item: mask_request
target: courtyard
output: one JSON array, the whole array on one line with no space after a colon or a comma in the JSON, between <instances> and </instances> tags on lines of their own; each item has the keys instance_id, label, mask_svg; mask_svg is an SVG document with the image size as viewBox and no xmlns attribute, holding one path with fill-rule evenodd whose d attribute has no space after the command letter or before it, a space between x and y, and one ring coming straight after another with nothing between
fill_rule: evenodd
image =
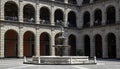
<instances>
[{"instance_id":1,"label":"courtyard","mask_svg":"<svg viewBox=\"0 0 120 69\"><path fill-rule=\"evenodd\" d=\"M114 59L98 59L97 61L97 65L37 65L27 64L23 64L23 59L16 59L11 58L7 59L0 59L0 69L120 69L120 60Z\"/></svg>"}]
</instances>

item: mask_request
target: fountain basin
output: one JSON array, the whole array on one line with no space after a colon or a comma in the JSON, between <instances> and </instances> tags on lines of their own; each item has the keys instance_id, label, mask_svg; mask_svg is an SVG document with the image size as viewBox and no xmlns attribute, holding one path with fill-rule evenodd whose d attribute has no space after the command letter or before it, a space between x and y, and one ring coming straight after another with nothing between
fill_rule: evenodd
<instances>
[{"instance_id":1,"label":"fountain basin","mask_svg":"<svg viewBox=\"0 0 120 69\"><path fill-rule=\"evenodd\" d=\"M31 61L23 62L26 64L45 64L46 65L53 64L57 65L62 64L68 64L66 65L71 64L96 64L94 62L92 63L89 62L89 60L88 56L61 56L63 57L59 56L42 56L38 57L34 56L34 58L33 56Z\"/></svg>"}]
</instances>

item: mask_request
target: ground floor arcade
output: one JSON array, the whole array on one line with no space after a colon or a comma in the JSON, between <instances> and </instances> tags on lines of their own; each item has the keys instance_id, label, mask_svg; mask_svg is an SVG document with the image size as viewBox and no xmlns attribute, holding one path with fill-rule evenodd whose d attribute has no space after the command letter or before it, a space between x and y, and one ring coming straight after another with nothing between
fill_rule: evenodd
<instances>
[{"instance_id":1,"label":"ground floor arcade","mask_svg":"<svg viewBox=\"0 0 120 69\"><path fill-rule=\"evenodd\" d=\"M29 26L29 27L26 25L22 25L20 26L16 24L10 25L6 26L7 24L6 22L6 25L2 25L0 29L0 57L3 58L7 58L11 57L14 58L28 56L26 57L39 56L52 56L57 55L56 52L55 47L54 49L53 45L57 44L57 38L60 34L61 29L57 27L53 27L53 28L46 26L47 27L43 26L39 27L36 28L36 26L34 27ZM120 58L120 48L119 31L118 27L114 26L110 27L93 28L89 28L89 31L88 29L82 30L73 30L69 29L65 30L67 32L65 36L66 38L65 44L67 44L71 46L69 50L69 53L65 51L67 53L64 55L69 55L73 56L78 55L83 55L92 57L95 56L98 58ZM79 52L81 53L78 53Z\"/></svg>"}]
</instances>

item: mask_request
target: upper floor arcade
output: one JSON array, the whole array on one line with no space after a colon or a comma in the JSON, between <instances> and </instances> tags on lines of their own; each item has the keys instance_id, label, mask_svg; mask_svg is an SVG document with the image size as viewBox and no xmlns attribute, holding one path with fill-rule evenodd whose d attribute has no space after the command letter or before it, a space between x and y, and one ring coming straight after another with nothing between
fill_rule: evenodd
<instances>
[{"instance_id":1,"label":"upper floor arcade","mask_svg":"<svg viewBox=\"0 0 120 69\"><path fill-rule=\"evenodd\" d=\"M65 9L65 7L58 7L60 6L54 7L53 6L46 4L41 4L43 3L37 4L32 2L26 1L28 2L24 1L19 1L17 2L16 0L10 1L12 0L8 0L4 1L5 2L2 1L0 2L4 2L2 4L1 13L0 12L1 16L0 14L0 20L15 21L17 21L27 23L37 24L52 25L54 26L59 25L63 25L65 27L73 27L77 28L77 10L73 8L74 9L69 8Z\"/></svg>"}]
</instances>

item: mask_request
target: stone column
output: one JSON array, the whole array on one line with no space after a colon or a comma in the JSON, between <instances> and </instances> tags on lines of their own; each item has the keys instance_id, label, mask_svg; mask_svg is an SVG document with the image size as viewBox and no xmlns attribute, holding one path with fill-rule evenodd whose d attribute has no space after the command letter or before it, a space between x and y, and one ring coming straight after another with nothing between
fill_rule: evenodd
<instances>
[{"instance_id":1,"label":"stone column","mask_svg":"<svg viewBox=\"0 0 120 69\"><path fill-rule=\"evenodd\" d=\"M91 36L90 39L90 56L93 57L95 56L95 40L93 36Z\"/></svg>"},{"instance_id":2,"label":"stone column","mask_svg":"<svg viewBox=\"0 0 120 69\"><path fill-rule=\"evenodd\" d=\"M1 25L0 32L1 32L0 35L0 58L4 58L5 57L4 52L4 46L5 48L4 41L4 35L5 33L3 28L2 27Z\"/></svg>"},{"instance_id":3,"label":"stone column","mask_svg":"<svg viewBox=\"0 0 120 69\"><path fill-rule=\"evenodd\" d=\"M90 13L90 26L92 27L94 24L94 14L92 10Z\"/></svg>"},{"instance_id":4,"label":"stone column","mask_svg":"<svg viewBox=\"0 0 120 69\"><path fill-rule=\"evenodd\" d=\"M107 44L107 40L104 34L102 37L102 44L103 54L103 58L108 58L108 49Z\"/></svg>"},{"instance_id":5,"label":"stone column","mask_svg":"<svg viewBox=\"0 0 120 69\"><path fill-rule=\"evenodd\" d=\"M103 6L102 13L102 25L105 25L106 23L106 18L107 20L106 16L106 12L104 7Z\"/></svg>"},{"instance_id":6,"label":"stone column","mask_svg":"<svg viewBox=\"0 0 120 69\"><path fill-rule=\"evenodd\" d=\"M35 53L36 55L34 56L40 56L40 38L39 31L40 30L36 29L36 33L35 40Z\"/></svg>"},{"instance_id":7,"label":"stone column","mask_svg":"<svg viewBox=\"0 0 120 69\"><path fill-rule=\"evenodd\" d=\"M120 58L120 39L119 32L116 37L116 57L119 58Z\"/></svg>"},{"instance_id":8,"label":"stone column","mask_svg":"<svg viewBox=\"0 0 120 69\"><path fill-rule=\"evenodd\" d=\"M51 6L51 12L50 19L51 25L55 25L54 18L54 6Z\"/></svg>"},{"instance_id":9,"label":"stone column","mask_svg":"<svg viewBox=\"0 0 120 69\"><path fill-rule=\"evenodd\" d=\"M18 49L18 57L21 58L24 56L23 53L24 55L23 50L23 35L22 30L23 32L22 27L20 27L19 31L19 35L18 44L19 42Z\"/></svg>"},{"instance_id":10,"label":"stone column","mask_svg":"<svg viewBox=\"0 0 120 69\"><path fill-rule=\"evenodd\" d=\"M51 33L50 46L50 54L51 56L55 56L55 47L52 46L55 45L55 38L54 34L55 34L53 30L52 29Z\"/></svg>"},{"instance_id":11,"label":"stone column","mask_svg":"<svg viewBox=\"0 0 120 69\"><path fill-rule=\"evenodd\" d=\"M37 0L36 7L36 11L35 18L36 24L40 24L40 19L39 16L40 18L39 13L40 15L39 10L40 12L39 6L39 2Z\"/></svg>"},{"instance_id":12,"label":"stone column","mask_svg":"<svg viewBox=\"0 0 120 69\"><path fill-rule=\"evenodd\" d=\"M19 14L18 12L19 16L19 22L24 22L23 18L24 20L23 15L23 4L21 0L19 3Z\"/></svg>"},{"instance_id":13,"label":"stone column","mask_svg":"<svg viewBox=\"0 0 120 69\"><path fill-rule=\"evenodd\" d=\"M1 8L0 13L0 20L4 20L4 2L3 4L1 0L0 5L0 10Z\"/></svg>"}]
</instances>

